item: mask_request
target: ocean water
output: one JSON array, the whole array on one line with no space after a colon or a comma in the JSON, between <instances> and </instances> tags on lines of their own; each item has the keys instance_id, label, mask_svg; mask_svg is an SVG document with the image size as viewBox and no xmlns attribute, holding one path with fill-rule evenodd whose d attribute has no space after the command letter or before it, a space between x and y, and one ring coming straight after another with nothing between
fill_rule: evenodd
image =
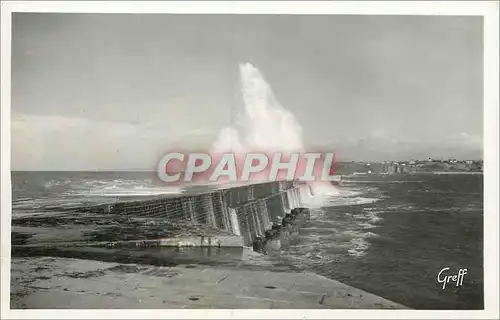
<instances>
[{"instance_id":1,"label":"ocean water","mask_svg":"<svg viewBox=\"0 0 500 320\"><path fill-rule=\"evenodd\" d=\"M348 178L337 194L312 204L311 222L308 227L301 230L301 244L294 247L281 257L289 262L299 264L304 268L416 309L483 309L483 175L445 175L423 174L411 176L359 176ZM458 287L450 282L443 291L442 284L437 283L437 273L446 266L455 273L459 269L467 268L468 272L464 278L463 285Z\"/></svg>"},{"instance_id":2,"label":"ocean water","mask_svg":"<svg viewBox=\"0 0 500 320\"><path fill-rule=\"evenodd\" d=\"M62 172L46 171L40 172L14 171L11 176L12 182L12 199L16 201L24 198L28 199L39 198L54 198L68 196L103 196L110 197L114 196L141 195L151 195L173 193L179 193L181 189L177 187L164 186L157 182L157 180L153 172L84 172L74 171Z\"/></svg>"},{"instance_id":3,"label":"ocean water","mask_svg":"<svg viewBox=\"0 0 500 320\"><path fill-rule=\"evenodd\" d=\"M79 172L75 171L69 172L33 172L20 171L11 173L12 191L12 207L13 215L26 213L35 214L39 208L41 214L50 209L56 210L61 209L68 209L93 204L111 202L118 198L122 199L163 195L175 196L184 192L184 188L163 185L159 183L153 173L147 172Z\"/></svg>"},{"instance_id":4,"label":"ocean water","mask_svg":"<svg viewBox=\"0 0 500 320\"><path fill-rule=\"evenodd\" d=\"M311 271L373 293L416 309L483 309L483 175L445 175L422 174L413 176L373 175L347 177L337 191L325 196L313 198L309 204L311 208L311 221L301 232L301 243L284 251L278 256L266 256L252 255L253 260L269 268L282 268L287 265L294 269ZM45 214L48 208L66 208L92 202L108 201L116 197L138 197L156 195L176 195L184 192L183 188L162 186L156 183L152 173L144 172L12 172L12 197L13 215L29 212ZM460 268L469 269L462 286L457 287L450 283L443 291L436 279L438 272L446 266L455 271Z\"/></svg>"}]
</instances>

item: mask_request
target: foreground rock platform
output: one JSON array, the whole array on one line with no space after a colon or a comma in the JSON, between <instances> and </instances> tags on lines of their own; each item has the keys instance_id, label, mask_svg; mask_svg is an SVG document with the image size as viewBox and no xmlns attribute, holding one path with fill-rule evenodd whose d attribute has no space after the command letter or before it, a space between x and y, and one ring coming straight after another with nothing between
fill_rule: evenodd
<instances>
[{"instance_id":1,"label":"foreground rock platform","mask_svg":"<svg viewBox=\"0 0 500 320\"><path fill-rule=\"evenodd\" d=\"M199 265L180 265L173 267L111 263L89 260L43 257L30 257L26 258L13 258L11 297L11 309L28 308L57 309L74 308L78 309L93 308L120 308L131 309L135 308L176 309L194 308L207 309L364 309L407 309L404 306L333 280L312 273L274 272L267 270L249 270L234 268L214 267Z\"/></svg>"}]
</instances>

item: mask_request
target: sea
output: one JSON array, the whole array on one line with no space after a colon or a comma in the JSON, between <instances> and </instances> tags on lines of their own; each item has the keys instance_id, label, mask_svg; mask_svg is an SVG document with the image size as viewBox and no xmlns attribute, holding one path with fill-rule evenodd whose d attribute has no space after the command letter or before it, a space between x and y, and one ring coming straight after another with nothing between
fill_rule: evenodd
<instances>
[{"instance_id":1,"label":"sea","mask_svg":"<svg viewBox=\"0 0 500 320\"><path fill-rule=\"evenodd\" d=\"M343 183L328 194L312 198L308 205L311 209L311 220L307 226L301 229L301 243L282 252L279 256L261 256L262 262L267 262L270 266L288 264L305 271L310 271L364 290L415 309L480 309L484 308L483 285L483 174L417 174L413 175L348 175L343 178ZM90 202L108 201L114 197L134 197L164 195L174 196L184 192L183 188L158 186L152 173L146 172L13 172L11 176L12 182L12 215L35 214L47 214L47 207L57 210L80 206ZM436 277L443 268L450 268L447 274L455 273L460 269L468 269L462 284L449 283L444 290Z\"/></svg>"}]
</instances>

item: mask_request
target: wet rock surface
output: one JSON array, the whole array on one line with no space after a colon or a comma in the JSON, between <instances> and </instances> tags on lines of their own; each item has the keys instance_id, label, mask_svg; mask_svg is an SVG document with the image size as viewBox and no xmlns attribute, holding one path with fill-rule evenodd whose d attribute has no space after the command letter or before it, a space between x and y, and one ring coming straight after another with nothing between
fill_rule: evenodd
<instances>
[{"instance_id":1,"label":"wet rock surface","mask_svg":"<svg viewBox=\"0 0 500 320\"><path fill-rule=\"evenodd\" d=\"M64 243L68 245L82 243L86 245L106 245L102 242L114 243L118 242L148 240L164 238L173 238L181 236L231 236L230 232L204 224L187 221L170 221L166 218L142 217L134 217L123 215L77 215L68 213L56 216L28 217L13 218L11 237L13 254L23 250L21 246L26 245L55 246Z\"/></svg>"}]
</instances>

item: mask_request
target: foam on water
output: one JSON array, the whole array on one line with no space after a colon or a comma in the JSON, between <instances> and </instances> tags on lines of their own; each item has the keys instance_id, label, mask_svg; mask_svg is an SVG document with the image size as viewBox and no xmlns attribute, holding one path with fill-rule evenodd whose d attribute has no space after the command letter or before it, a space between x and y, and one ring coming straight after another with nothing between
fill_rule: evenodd
<instances>
[{"instance_id":1,"label":"foam on water","mask_svg":"<svg viewBox=\"0 0 500 320\"><path fill-rule=\"evenodd\" d=\"M160 186L154 185L152 179L148 178L127 179L103 177L93 174L90 176L78 177L78 174L67 174L71 176L61 176L59 179L51 178L45 181L37 179L27 180L32 183L29 187L38 191L31 197L25 197L13 198L12 203L13 213L17 215L28 214L47 214L57 212L66 212L84 207L106 203L120 199L129 199L132 197L147 197L170 194L182 194L183 189L175 186Z\"/></svg>"},{"instance_id":2,"label":"foam on water","mask_svg":"<svg viewBox=\"0 0 500 320\"><path fill-rule=\"evenodd\" d=\"M347 257L358 259L364 257L370 247L370 239L379 237L375 231L382 218L378 215L378 211L370 207L354 210L348 209L354 206L374 203L382 199L367 196L368 192L377 191L372 187L354 187L338 186L328 192L316 194L305 205L311 209L311 223L301 230L301 243L282 252L283 259L293 261L303 267L314 269L318 263L324 265L336 262Z\"/></svg>"},{"instance_id":3,"label":"foam on water","mask_svg":"<svg viewBox=\"0 0 500 320\"><path fill-rule=\"evenodd\" d=\"M78 195L99 196L106 197L114 197L149 196L169 194L181 194L183 189L176 187L158 187L156 188L140 186L132 186L129 185L125 186L109 186L102 188L93 188L83 192L77 192L73 194Z\"/></svg>"},{"instance_id":4,"label":"foam on water","mask_svg":"<svg viewBox=\"0 0 500 320\"><path fill-rule=\"evenodd\" d=\"M58 192L59 195L76 196L100 196L104 197L131 196L147 196L167 194L181 194L183 189L182 187L176 186L158 186L153 184L152 179L124 179L102 180L97 179L93 180L89 179L63 179L59 180L51 180L45 183L45 188L47 189L61 187L65 187L64 191Z\"/></svg>"},{"instance_id":5,"label":"foam on water","mask_svg":"<svg viewBox=\"0 0 500 320\"><path fill-rule=\"evenodd\" d=\"M366 192L360 189L351 189L335 188L335 191L316 194L308 200L304 205L310 208L334 207L338 206L361 205L375 202L380 200L380 198L373 198L361 196Z\"/></svg>"}]
</instances>

